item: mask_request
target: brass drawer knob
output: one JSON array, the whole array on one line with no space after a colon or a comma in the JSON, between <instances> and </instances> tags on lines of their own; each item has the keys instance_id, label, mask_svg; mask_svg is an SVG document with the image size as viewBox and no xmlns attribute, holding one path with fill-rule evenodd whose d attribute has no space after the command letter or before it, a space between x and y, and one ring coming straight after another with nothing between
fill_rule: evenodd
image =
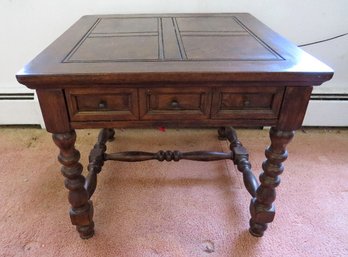
<instances>
[{"instance_id":1,"label":"brass drawer knob","mask_svg":"<svg viewBox=\"0 0 348 257\"><path fill-rule=\"evenodd\" d=\"M177 100L173 100L170 105L171 105L172 108L179 108L180 106L179 102Z\"/></svg>"},{"instance_id":2,"label":"brass drawer knob","mask_svg":"<svg viewBox=\"0 0 348 257\"><path fill-rule=\"evenodd\" d=\"M250 105L250 101L247 97L246 99L244 99L243 105L245 106L249 106Z\"/></svg>"},{"instance_id":3,"label":"brass drawer knob","mask_svg":"<svg viewBox=\"0 0 348 257\"><path fill-rule=\"evenodd\" d=\"M107 108L107 102L103 100L99 102L98 107L98 108L103 109Z\"/></svg>"}]
</instances>

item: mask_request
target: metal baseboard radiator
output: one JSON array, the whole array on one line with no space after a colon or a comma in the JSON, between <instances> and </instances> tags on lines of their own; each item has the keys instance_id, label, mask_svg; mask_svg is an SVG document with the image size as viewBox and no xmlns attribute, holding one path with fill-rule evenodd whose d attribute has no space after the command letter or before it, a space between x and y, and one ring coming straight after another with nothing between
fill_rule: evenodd
<instances>
[{"instance_id":1,"label":"metal baseboard radiator","mask_svg":"<svg viewBox=\"0 0 348 257\"><path fill-rule=\"evenodd\" d=\"M0 92L0 110L1 108L0 117L0 125L30 125L39 124L42 126L43 123L38 103L35 97L34 93L28 92L24 93Z\"/></svg>"},{"instance_id":2,"label":"metal baseboard radiator","mask_svg":"<svg viewBox=\"0 0 348 257\"><path fill-rule=\"evenodd\" d=\"M0 93L0 101L5 100L9 101L14 100L34 100L34 93Z\"/></svg>"},{"instance_id":3,"label":"metal baseboard radiator","mask_svg":"<svg viewBox=\"0 0 348 257\"><path fill-rule=\"evenodd\" d=\"M313 126L336 127L348 127L348 94L343 93L339 94L328 93L326 94L312 94L310 99L305 118L303 124L305 126Z\"/></svg>"},{"instance_id":4,"label":"metal baseboard radiator","mask_svg":"<svg viewBox=\"0 0 348 257\"><path fill-rule=\"evenodd\" d=\"M348 94L312 94L310 100L317 101L348 101Z\"/></svg>"}]
</instances>

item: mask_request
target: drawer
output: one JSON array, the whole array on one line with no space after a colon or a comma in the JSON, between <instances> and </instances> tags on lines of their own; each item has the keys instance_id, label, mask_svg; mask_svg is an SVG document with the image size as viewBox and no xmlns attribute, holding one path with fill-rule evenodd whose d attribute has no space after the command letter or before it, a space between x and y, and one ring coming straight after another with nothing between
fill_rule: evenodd
<instances>
[{"instance_id":1,"label":"drawer","mask_svg":"<svg viewBox=\"0 0 348 257\"><path fill-rule=\"evenodd\" d=\"M217 88L213 96L211 119L277 119L281 104L284 92L284 87L246 87L227 87Z\"/></svg>"},{"instance_id":2,"label":"drawer","mask_svg":"<svg viewBox=\"0 0 348 257\"><path fill-rule=\"evenodd\" d=\"M139 116L138 107L137 89L121 88L114 89L112 88L76 88L65 90L65 93L71 121L101 121L124 120L138 120Z\"/></svg>"},{"instance_id":3,"label":"drawer","mask_svg":"<svg viewBox=\"0 0 348 257\"><path fill-rule=\"evenodd\" d=\"M204 119L208 119L210 114L211 98L210 88L198 88L192 87L190 88L180 87L174 88L151 88L139 89L140 119L145 120L164 120L187 119L195 120Z\"/></svg>"}]
</instances>

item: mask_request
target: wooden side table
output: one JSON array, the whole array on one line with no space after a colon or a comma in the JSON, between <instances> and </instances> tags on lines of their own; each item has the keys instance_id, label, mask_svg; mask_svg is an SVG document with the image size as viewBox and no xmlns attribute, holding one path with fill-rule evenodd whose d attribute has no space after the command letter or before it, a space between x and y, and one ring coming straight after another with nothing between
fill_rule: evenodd
<instances>
[{"instance_id":1,"label":"wooden side table","mask_svg":"<svg viewBox=\"0 0 348 257\"><path fill-rule=\"evenodd\" d=\"M268 28L248 13L225 14L108 15L83 17L17 74L18 81L28 87L36 90L48 133L53 133L53 140L60 150L58 159L62 164L62 172L65 177L65 186L69 190L70 218L83 239L94 235L92 195L96 187L96 178L106 160L131 161L143 161L153 159L161 161L178 161L182 159L209 161L231 159L242 173L245 185L252 198L250 206L250 233L255 236L262 236L275 214L275 188L281 182L279 177L284 168L282 163L288 156L286 146L302 123L313 86L322 84L333 76L332 70ZM231 144L231 153L199 151L195 152L161 151L154 153L136 151L106 154L106 141L115 137L113 128L155 126L182 127L218 127L219 139L228 139ZM238 140L235 131L229 126L271 126L270 134L271 144L265 151L266 157L259 183L252 173L247 151ZM97 143L91 151L88 177L81 176L83 166L79 163L80 153L74 146L76 138L75 129L102 128Z\"/></svg>"}]
</instances>

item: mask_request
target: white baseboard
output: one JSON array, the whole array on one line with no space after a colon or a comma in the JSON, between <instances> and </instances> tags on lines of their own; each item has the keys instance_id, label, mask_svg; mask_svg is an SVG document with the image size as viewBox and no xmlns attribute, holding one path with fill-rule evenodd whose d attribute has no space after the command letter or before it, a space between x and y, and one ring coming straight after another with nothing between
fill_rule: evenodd
<instances>
[{"instance_id":1,"label":"white baseboard","mask_svg":"<svg viewBox=\"0 0 348 257\"><path fill-rule=\"evenodd\" d=\"M348 127L348 101L336 100L311 100L309 103L305 118L303 124L305 126L325 126L344 127Z\"/></svg>"},{"instance_id":2,"label":"white baseboard","mask_svg":"<svg viewBox=\"0 0 348 257\"><path fill-rule=\"evenodd\" d=\"M40 111L38 107L38 103L33 100L20 100L16 101L12 100L6 101L8 100L2 100L0 103L0 110L1 108L0 117L0 125L8 125L31 124L37 124L42 125L42 117Z\"/></svg>"},{"instance_id":3,"label":"white baseboard","mask_svg":"<svg viewBox=\"0 0 348 257\"><path fill-rule=\"evenodd\" d=\"M309 104L303 124L303 126L325 126L348 127L348 101L334 100L311 100ZM34 99L28 100L19 99L15 100L7 100L1 99L0 104L0 125L14 125L37 124L44 128L45 127L36 95L34 95Z\"/></svg>"},{"instance_id":4,"label":"white baseboard","mask_svg":"<svg viewBox=\"0 0 348 257\"><path fill-rule=\"evenodd\" d=\"M6 88L1 88L0 93L0 125L39 125L43 128L45 128L37 97L33 90L24 90L20 88L16 90L16 88L9 88L7 91Z\"/></svg>"}]
</instances>

